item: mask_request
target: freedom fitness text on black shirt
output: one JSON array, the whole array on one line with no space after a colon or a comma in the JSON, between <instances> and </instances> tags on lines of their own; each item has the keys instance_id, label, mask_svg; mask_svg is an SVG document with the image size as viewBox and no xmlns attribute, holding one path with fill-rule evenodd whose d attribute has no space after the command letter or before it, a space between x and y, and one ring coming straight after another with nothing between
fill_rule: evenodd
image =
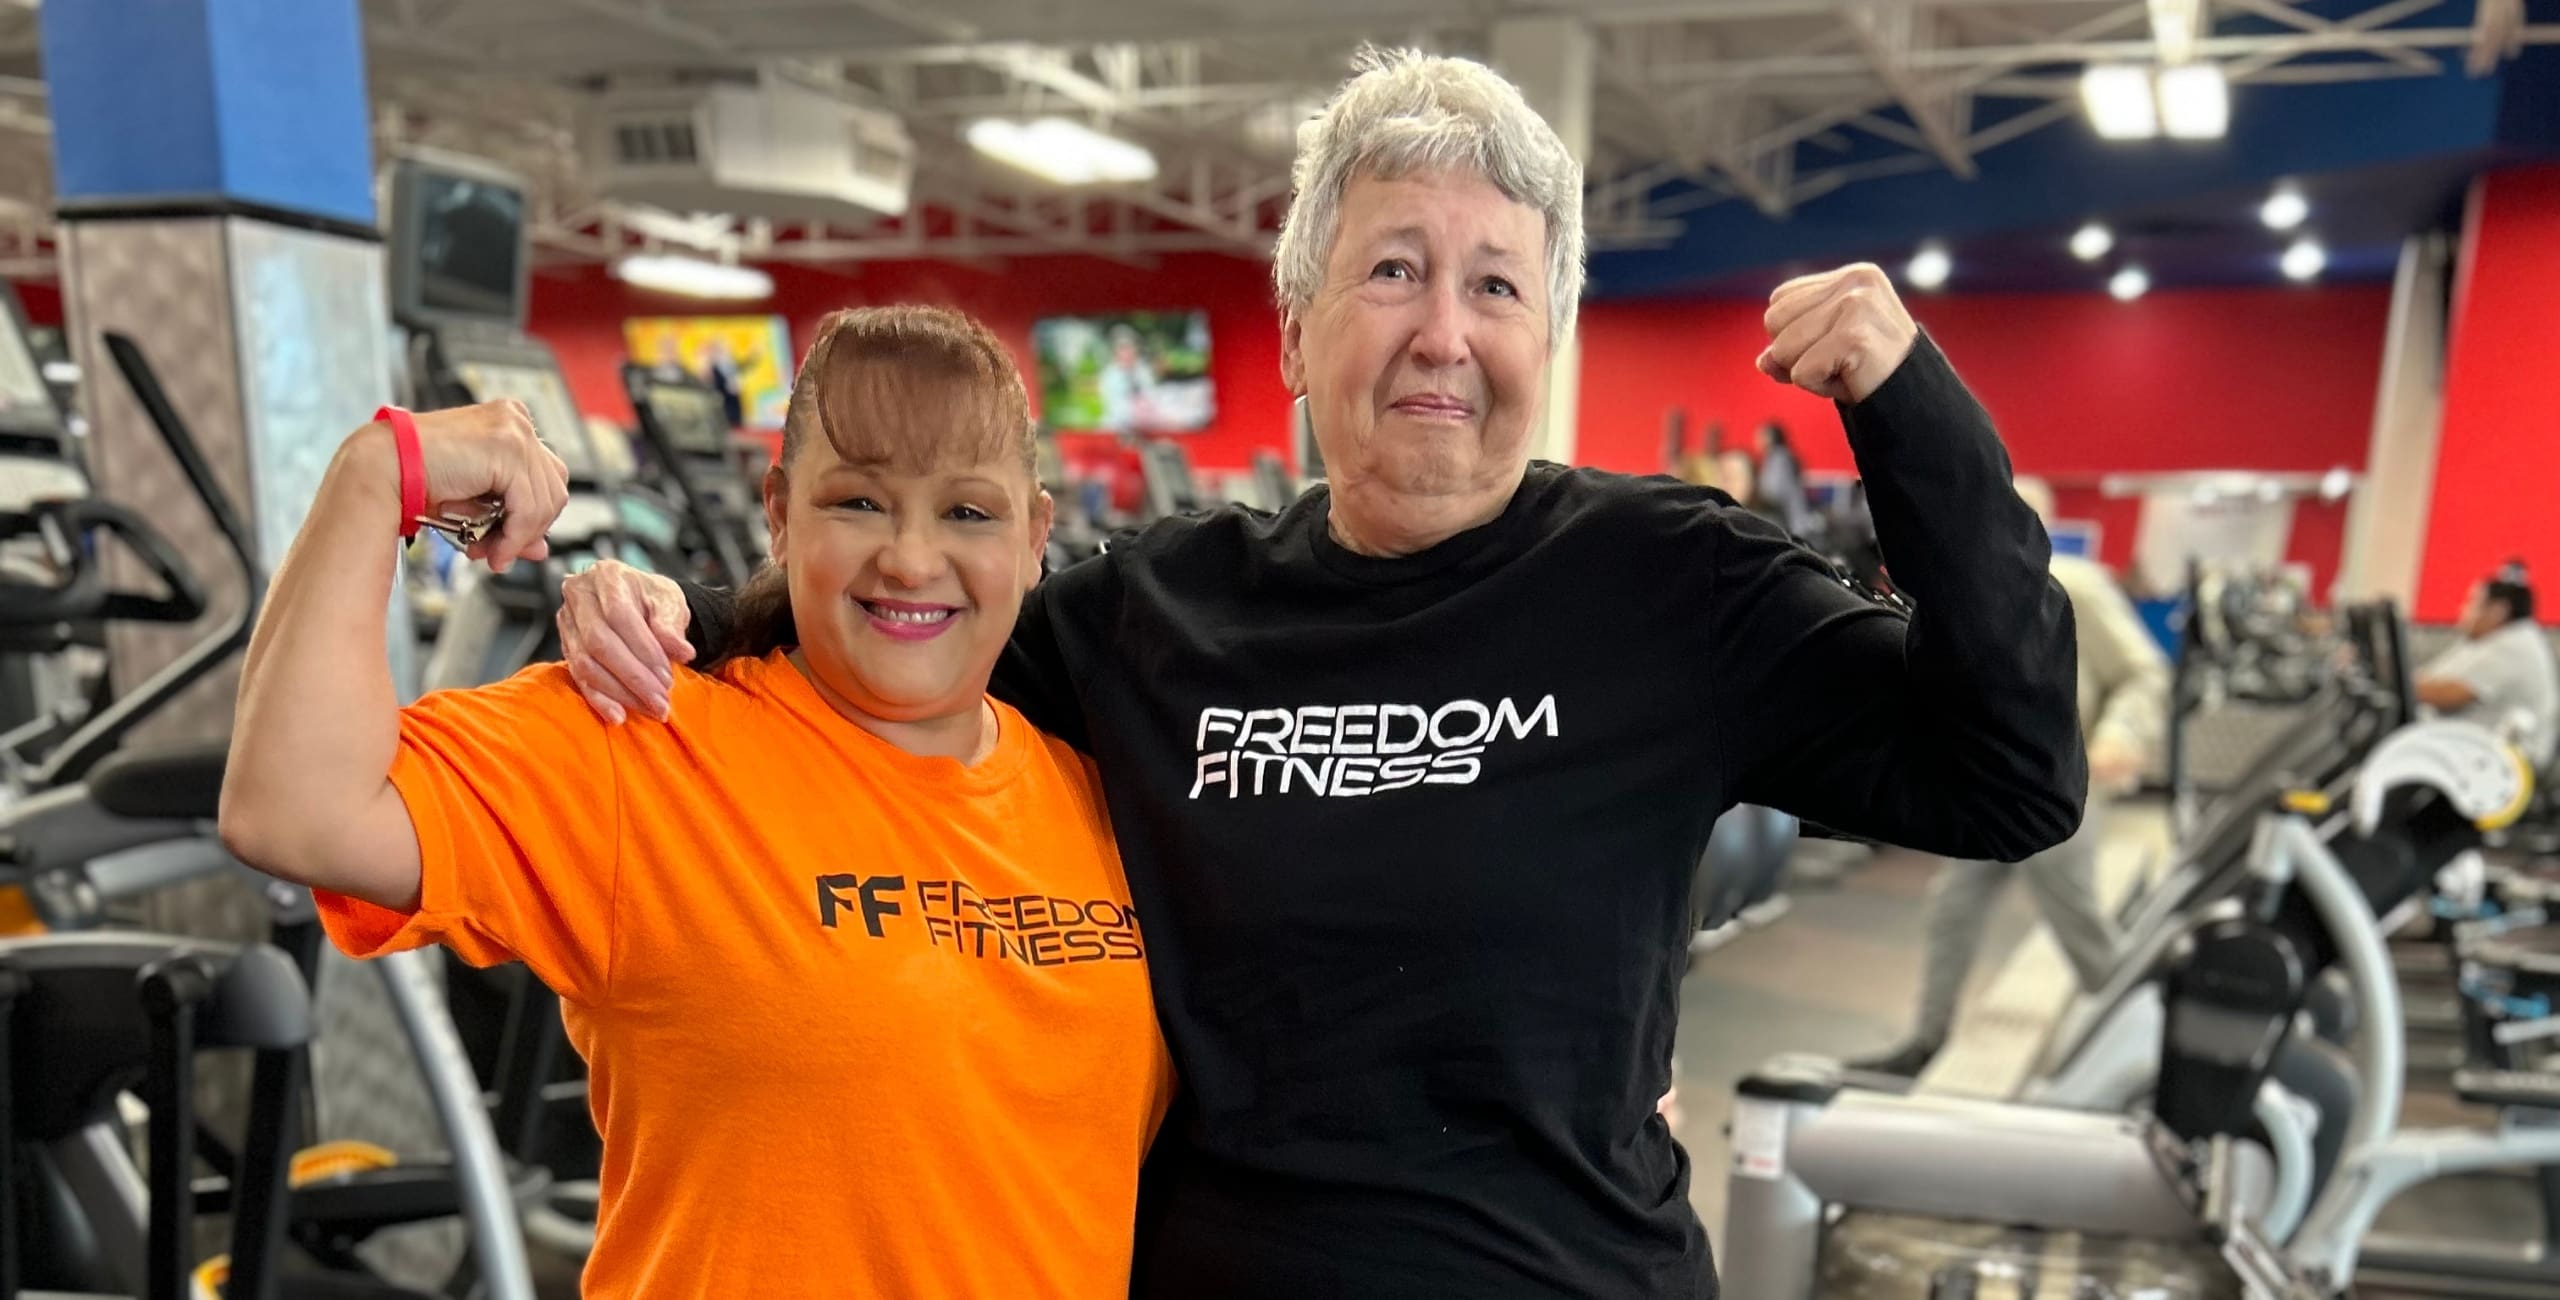
<instances>
[{"instance_id":1,"label":"freedom fitness text on black shirt","mask_svg":"<svg viewBox=\"0 0 2560 1300\"><path fill-rule=\"evenodd\" d=\"M1718 493L1669 481L1536 464L1500 518L1419 555L1386 560L1348 553L1328 537L1322 488L1277 516L1237 508L1162 523L1041 584L997 673L994 692L1099 761L1183 1094L1151 1156L1133 1294L1145 1300L1668 1299L1716 1295L1710 1248L1688 1200L1690 1165L1653 1108L1668 1084L1694 868L1715 815L1735 801L1767 804L1841 830L1948 855L2016 859L2068 836L2084 792L2070 611L1988 417L1926 335L1887 384L1844 416L1884 552L1918 612L1908 617L1847 591L1820 560ZM691 592L704 641L727 616L724 593Z\"/></svg>"}]
</instances>

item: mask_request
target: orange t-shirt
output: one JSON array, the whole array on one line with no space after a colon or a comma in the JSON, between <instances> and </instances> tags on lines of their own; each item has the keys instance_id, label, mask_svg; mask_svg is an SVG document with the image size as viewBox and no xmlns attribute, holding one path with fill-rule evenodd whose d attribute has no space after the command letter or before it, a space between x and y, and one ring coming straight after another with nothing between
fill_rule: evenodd
<instances>
[{"instance_id":1,"label":"orange t-shirt","mask_svg":"<svg viewBox=\"0 0 2560 1300\"><path fill-rule=\"evenodd\" d=\"M1172 1067L1152 1011L1142 940L1090 763L1000 704L996 751L976 766L907 754L839 716L785 656L675 674L672 721L603 726L556 664L487 687L432 695L404 711L391 779L406 803L424 854L421 906L408 916L324 893L321 915L334 942L358 958L438 942L482 966L518 958L560 995L570 1040L589 1065L591 1110L603 1140L600 1223L583 1285L588 1296L1110 1297L1127 1295L1139 1166L1171 1096Z\"/></svg>"}]
</instances>

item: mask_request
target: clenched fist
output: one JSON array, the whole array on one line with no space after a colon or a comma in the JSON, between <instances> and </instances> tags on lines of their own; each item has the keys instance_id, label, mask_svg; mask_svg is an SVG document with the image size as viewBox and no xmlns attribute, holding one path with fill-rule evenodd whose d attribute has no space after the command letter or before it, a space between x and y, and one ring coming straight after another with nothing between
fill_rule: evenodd
<instances>
[{"instance_id":1,"label":"clenched fist","mask_svg":"<svg viewBox=\"0 0 2560 1300\"><path fill-rule=\"evenodd\" d=\"M549 554L545 533L564 507L568 497L565 466L542 442L522 402L502 400L417 414L416 419L428 513L469 518L486 512L485 501L504 501L505 516L497 531L466 548L466 554L502 573L517 559L540 560Z\"/></svg>"},{"instance_id":2,"label":"clenched fist","mask_svg":"<svg viewBox=\"0 0 2560 1300\"><path fill-rule=\"evenodd\" d=\"M1882 386L1911 352L1919 331L1883 270L1864 263L1789 281L1774 292L1764 321L1772 343L1758 358L1758 370L1778 382L1791 383L1821 397L1850 404L1861 402Z\"/></svg>"}]
</instances>

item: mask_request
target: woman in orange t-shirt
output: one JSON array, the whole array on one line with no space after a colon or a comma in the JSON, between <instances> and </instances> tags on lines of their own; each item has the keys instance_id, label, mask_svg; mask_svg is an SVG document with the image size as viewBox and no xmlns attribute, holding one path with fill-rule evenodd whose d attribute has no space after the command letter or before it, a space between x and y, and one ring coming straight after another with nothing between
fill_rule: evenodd
<instances>
[{"instance_id":1,"label":"woman in orange t-shirt","mask_svg":"<svg viewBox=\"0 0 2560 1300\"><path fill-rule=\"evenodd\" d=\"M597 1243L583 1280L586 1294L1122 1298L1127 1288L1139 1167L1173 1087L1145 976L1144 945L1089 763L984 693L1025 593L1038 577L1052 505L1036 485L1025 389L1005 350L979 324L944 310L893 308L836 313L822 324L791 396L783 459L764 484L773 560L748 590L739 640L705 666L672 671L668 717L608 727L557 663L398 708L384 642L400 521L423 511L472 515L503 499L499 528L468 551L497 570L547 554L542 535L567 496L562 470L514 402L368 424L342 445L262 612L245 669L220 818L224 841L247 863L318 891L332 940L358 957L439 942L479 965L520 959L560 995L605 1146Z\"/></svg>"}]
</instances>

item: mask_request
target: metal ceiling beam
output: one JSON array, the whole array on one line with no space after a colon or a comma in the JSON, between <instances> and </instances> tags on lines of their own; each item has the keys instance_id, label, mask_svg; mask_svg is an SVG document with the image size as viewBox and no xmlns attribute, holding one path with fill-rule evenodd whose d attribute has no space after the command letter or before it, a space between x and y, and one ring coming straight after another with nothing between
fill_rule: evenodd
<instances>
[{"instance_id":1,"label":"metal ceiling beam","mask_svg":"<svg viewBox=\"0 0 2560 1300\"><path fill-rule=\"evenodd\" d=\"M2489 75L2502 59L2518 57L2522 51L2525 22L2524 0L2478 0L2473 30L2474 39L2466 54L2466 70L2475 77Z\"/></svg>"},{"instance_id":2,"label":"metal ceiling beam","mask_svg":"<svg viewBox=\"0 0 2560 1300\"><path fill-rule=\"evenodd\" d=\"M1854 96L1829 109L1806 115L1755 138L1748 147L1753 151L1785 149L1799 141L1893 102L1891 95ZM2131 4L2123 4L2068 29L2059 39L2077 40L2099 35L2129 25L2147 22L2147 8L2138 0ZM2021 62L1983 67L1962 73L1951 81L1951 89L1968 92L2004 73L2026 65Z\"/></svg>"},{"instance_id":3,"label":"metal ceiling beam","mask_svg":"<svg viewBox=\"0 0 2560 1300\"><path fill-rule=\"evenodd\" d=\"M2442 4L2445 0L2405 0L2345 19L2332 30L2210 37L2197 42L2200 58L2292 57L2311 52L2369 52L2468 47L2476 35L2471 28L2389 28L2383 24ZM2148 61L2156 52L2151 40L2099 40L2064 38L2044 43L1997 46L1954 46L1912 52L1910 65L1923 70L1972 70L2066 63ZM1656 86L1691 85L1845 75L1872 70L1863 55L1812 55L1765 59L1742 58L1650 68ZM2528 44L2553 24L2522 28L2520 34Z\"/></svg>"},{"instance_id":4,"label":"metal ceiling beam","mask_svg":"<svg viewBox=\"0 0 2560 1300\"><path fill-rule=\"evenodd\" d=\"M503 52L478 48L466 42L412 25L369 21L365 27L365 38L373 45L395 51L429 55L488 66L505 67L506 58Z\"/></svg>"},{"instance_id":5,"label":"metal ceiling beam","mask_svg":"<svg viewBox=\"0 0 2560 1300\"><path fill-rule=\"evenodd\" d=\"M1089 217L1081 203L1071 208L1071 223L1064 227L1051 226L1039 220L1004 210L955 188L935 191L930 197L919 196L923 202L994 227L1009 235L1042 241L1053 251L1087 253L1133 267L1145 267L1143 260L1120 252L1112 245L1095 239L1089 233Z\"/></svg>"},{"instance_id":6,"label":"metal ceiling beam","mask_svg":"<svg viewBox=\"0 0 2560 1300\"><path fill-rule=\"evenodd\" d=\"M2228 75L2246 76L2284 62L2311 49L2336 48L2336 43L2381 41L2415 32L2371 32L2375 29L2435 7L2442 0L2399 0L2350 16L2331 30L2287 37L2230 64L2226 69ZM2319 41L2330 44L2307 46L2287 42ZM2348 45L2370 51L2372 46Z\"/></svg>"},{"instance_id":7,"label":"metal ceiling beam","mask_svg":"<svg viewBox=\"0 0 2560 1300\"><path fill-rule=\"evenodd\" d=\"M966 22L922 11L896 0L840 0L844 4L859 11L909 27L940 40L965 42L979 39L981 34L974 26Z\"/></svg>"},{"instance_id":8,"label":"metal ceiling beam","mask_svg":"<svg viewBox=\"0 0 2560 1300\"><path fill-rule=\"evenodd\" d=\"M2355 30L2323 17L2305 12L2282 0L2222 0L2231 6L2306 32L2348 33ZM2411 50L2372 42L2368 39L2359 42L2358 47L2420 75L2431 75L2442 70L2436 58Z\"/></svg>"},{"instance_id":9,"label":"metal ceiling beam","mask_svg":"<svg viewBox=\"0 0 2560 1300\"><path fill-rule=\"evenodd\" d=\"M1866 0L1849 8L1845 16L1863 54L1919 129L1928 149L1957 176L1970 180L1979 173L1963 138L1970 110L1970 95L1930 81L1912 66L1911 59L1933 44L1933 16L1894 0Z\"/></svg>"},{"instance_id":10,"label":"metal ceiling beam","mask_svg":"<svg viewBox=\"0 0 2560 1300\"><path fill-rule=\"evenodd\" d=\"M560 0L567 6L632 26L691 47L700 52L718 57L733 56L737 51L725 36L709 28L667 14L652 5L624 3L619 0Z\"/></svg>"},{"instance_id":11,"label":"metal ceiling beam","mask_svg":"<svg viewBox=\"0 0 2560 1300\"><path fill-rule=\"evenodd\" d=\"M1052 255L1060 251L1045 241L1026 237L976 235L934 238L907 234L860 239L778 240L769 257L776 262L858 262L928 258L940 260ZM1134 255L1192 252L1238 252L1233 240L1204 232L1182 231L1130 231L1112 234L1107 241L1074 251L1100 256L1108 249ZM1267 246L1258 251L1267 257Z\"/></svg>"},{"instance_id":12,"label":"metal ceiling beam","mask_svg":"<svg viewBox=\"0 0 2560 1300\"><path fill-rule=\"evenodd\" d=\"M1256 83L1177 86L1151 86L1120 96L1115 109L1123 115L1167 112L1210 107L1256 106L1307 93L1309 87L1301 83ZM997 95L940 99L920 98L902 109L912 117L965 117L1020 112L1020 98Z\"/></svg>"}]
</instances>

